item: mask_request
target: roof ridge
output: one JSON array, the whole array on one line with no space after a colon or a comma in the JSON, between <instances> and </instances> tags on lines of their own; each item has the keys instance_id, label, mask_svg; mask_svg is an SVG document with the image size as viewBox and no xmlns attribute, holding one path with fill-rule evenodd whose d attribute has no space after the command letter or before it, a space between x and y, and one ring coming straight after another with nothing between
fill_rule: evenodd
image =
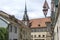
<instances>
[{"instance_id":1,"label":"roof ridge","mask_svg":"<svg viewBox=\"0 0 60 40\"><path fill-rule=\"evenodd\" d=\"M45 17L47 18L42 18L30 19L31 20L43 19L49 18L51 17Z\"/></svg>"}]
</instances>

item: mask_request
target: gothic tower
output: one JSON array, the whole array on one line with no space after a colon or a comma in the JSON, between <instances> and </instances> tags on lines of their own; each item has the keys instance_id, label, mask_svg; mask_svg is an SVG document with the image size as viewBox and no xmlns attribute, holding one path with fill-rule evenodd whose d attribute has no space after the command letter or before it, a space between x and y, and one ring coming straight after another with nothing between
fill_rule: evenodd
<instances>
[{"instance_id":1,"label":"gothic tower","mask_svg":"<svg viewBox=\"0 0 60 40\"><path fill-rule=\"evenodd\" d=\"M47 1L45 0L43 7L43 12L45 16L46 17L49 7Z\"/></svg>"},{"instance_id":2,"label":"gothic tower","mask_svg":"<svg viewBox=\"0 0 60 40\"><path fill-rule=\"evenodd\" d=\"M25 25L28 26L29 26L29 18L27 14L27 8L25 3L25 9L24 13L23 20L22 20Z\"/></svg>"}]
</instances>

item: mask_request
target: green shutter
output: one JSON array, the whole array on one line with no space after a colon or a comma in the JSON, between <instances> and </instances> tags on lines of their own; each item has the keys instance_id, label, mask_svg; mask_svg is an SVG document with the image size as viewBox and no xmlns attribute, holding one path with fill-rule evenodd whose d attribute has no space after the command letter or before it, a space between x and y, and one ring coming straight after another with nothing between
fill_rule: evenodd
<instances>
[{"instance_id":1,"label":"green shutter","mask_svg":"<svg viewBox=\"0 0 60 40\"><path fill-rule=\"evenodd\" d=\"M55 5L57 8L58 5L58 1L60 0L55 0Z\"/></svg>"}]
</instances>

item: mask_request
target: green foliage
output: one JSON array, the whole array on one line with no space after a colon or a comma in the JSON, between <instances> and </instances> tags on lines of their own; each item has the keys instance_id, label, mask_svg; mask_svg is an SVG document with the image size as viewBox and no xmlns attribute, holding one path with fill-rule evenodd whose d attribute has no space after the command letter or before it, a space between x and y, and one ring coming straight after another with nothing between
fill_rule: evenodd
<instances>
[{"instance_id":1,"label":"green foliage","mask_svg":"<svg viewBox=\"0 0 60 40\"><path fill-rule=\"evenodd\" d=\"M0 40L8 40L8 32L6 28L0 27Z\"/></svg>"}]
</instances>

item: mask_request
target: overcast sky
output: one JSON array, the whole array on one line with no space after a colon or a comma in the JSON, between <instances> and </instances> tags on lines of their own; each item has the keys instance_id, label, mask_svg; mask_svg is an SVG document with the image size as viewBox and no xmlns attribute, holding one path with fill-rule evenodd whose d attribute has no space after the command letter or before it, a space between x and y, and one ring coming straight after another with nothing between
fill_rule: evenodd
<instances>
[{"instance_id":1,"label":"overcast sky","mask_svg":"<svg viewBox=\"0 0 60 40\"><path fill-rule=\"evenodd\" d=\"M15 15L16 18L21 19L23 18L24 11L25 5L25 0L0 0L0 10L2 10L7 13L11 15ZM44 17L43 10L42 12L44 1L46 0L26 0L27 10L28 12L27 13L29 17L29 19L42 18ZM51 3L51 2L52 1L48 0L47 1L49 5L50 8ZM50 10L49 8L48 15L46 16L50 16Z\"/></svg>"}]
</instances>

